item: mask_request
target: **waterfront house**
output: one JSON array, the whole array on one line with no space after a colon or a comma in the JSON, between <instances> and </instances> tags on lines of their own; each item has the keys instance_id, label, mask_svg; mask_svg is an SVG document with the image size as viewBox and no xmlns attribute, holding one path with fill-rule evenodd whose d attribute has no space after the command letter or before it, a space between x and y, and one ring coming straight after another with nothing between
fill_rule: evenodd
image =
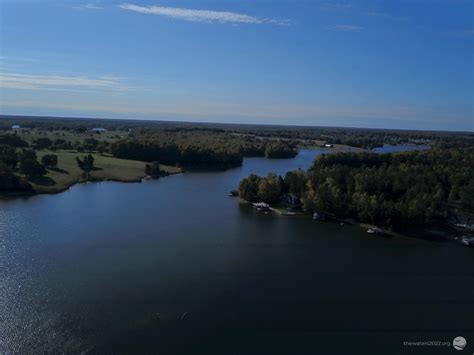
<instances>
[{"instance_id":1,"label":"waterfront house","mask_svg":"<svg viewBox=\"0 0 474 355\"><path fill-rule=\"evenodd\" d=\"M302 203L300 198L293 194L289 193L283 195L281 201L284 206L291 208L298 208L302 206Z\"/></svg>"}]
</instances>

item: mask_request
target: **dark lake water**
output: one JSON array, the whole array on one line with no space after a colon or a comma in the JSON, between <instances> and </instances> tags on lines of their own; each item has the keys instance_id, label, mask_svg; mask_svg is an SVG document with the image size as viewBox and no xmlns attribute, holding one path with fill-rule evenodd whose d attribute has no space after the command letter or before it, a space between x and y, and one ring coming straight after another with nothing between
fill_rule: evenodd
<instances>
[{"instance_id":1,"label":"dark lake water","mask_svg":"<svg viewBox=\"0 0 474 355\"><path fill-rule=\"evenodd\" d=\"M293 160L245 159L244 166L223 172L193 172L138 184L98 183L76 186L63 193L0 202L0 352L37 353L92 353L227 354L346 354L453 353L453 348L403 347L402 341L451 340L461 334L469 341L465 353L471 354L474 343L474 254L472 249L450 244L397 237L389 238L371 236L359 227L317 222L305 217L287 217L259 213L226 194L251 172L262 174L308 167L319 151L303 151Z\"/></svg>"}]
</instances>

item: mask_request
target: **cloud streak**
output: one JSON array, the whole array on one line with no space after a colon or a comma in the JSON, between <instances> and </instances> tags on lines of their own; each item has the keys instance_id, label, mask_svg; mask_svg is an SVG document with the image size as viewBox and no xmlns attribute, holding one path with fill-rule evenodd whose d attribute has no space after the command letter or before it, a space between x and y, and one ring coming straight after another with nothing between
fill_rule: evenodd
<instances>
[{"instance_id":1,"label":"cloud streak","mask_svg":"<svg viewBox=\"0 0 474 355\"><path fill-rule=\"evenodd\" d=\"M39 75L32 75L13 73L0 73L0 88L5 89L47 90L71 91L74 90L97 90L97 89L113 91L121 91L129 89L126 86L121 84L118 78L114 77L103 77L93 78L73 76Z\"/></svg>"},{"instance_id":2,"label":"cloud streak","mask_svg":"<svg viewBox=\"0 0 474 355\"><path fill-rule=\"evenodd\" d=\"M194 22L215 23L224 24L228 23L233 24L266 24L289 25L289 20L278 20L269 18L259 17L233 12L223 11L203 10L184 8L167 7L157 6L142 6L126 3L124 4L118 5L118 7L124 10L147 14L162 16L181 20Z\"/></svg>"}]
</instances>

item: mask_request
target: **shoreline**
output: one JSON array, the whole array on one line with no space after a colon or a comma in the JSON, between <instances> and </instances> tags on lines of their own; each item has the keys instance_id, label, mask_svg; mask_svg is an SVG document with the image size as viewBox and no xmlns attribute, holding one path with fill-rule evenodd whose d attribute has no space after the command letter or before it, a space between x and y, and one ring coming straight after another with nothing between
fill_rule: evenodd
<instances>
[{"instance_id":1,"label":"shoreline","mask_svg":"<svg viewBox=\"0 0 474 355\"><path fill-rule=\"evenodd\" d=\"M442 223L444 228L439 230L437 233L433 233L433 227L438 226L438 224L428 225L421 227L415 227L409 228L404 231L395 231L391 229L380 228L373 224L362 222L341 219L339 220L313 221L315 222L324 223L339 224L342 226L346 225L355 226L366 231L373 228L379 228L384 234L373 234L377 238L388 238L397 237L419 239L430 241L450 242L452 243L459 244L457 242L460 238L462 233L454 229L447 223ZM311 218L310 215L301 211L292 211L286 212L281 208L277 208L269 206L268 211L265 211L267 214L271 212L275 213L276 215L288 217L300 217ZM239 198L239 204L247 205L253 208L252 202Z\"/></svg>"},{"instance_id":2,"label":"shoreline","mask_svg":"<svg viewBox=\"0 0 474 355\"><path fill-rule=\"evenodd\" d=\"M107 182L130 183L141 183L148 180L156 180L168 176L181 174L185 171L178 171L176 172L169 172L166 174L159 177L153 177L149 175L144 174L142 177L133 179L124 179L109 177L111 178L95 178L84 180L80 180L69 183L65 186L58 187L57 189L53 189L35 190L28 192L0 193L0 200L9 200L17 198L25 198L32 197L38 195L53 195L58 194L64 192L77 185L93 183Z\"/></svg>"}]
</instances>

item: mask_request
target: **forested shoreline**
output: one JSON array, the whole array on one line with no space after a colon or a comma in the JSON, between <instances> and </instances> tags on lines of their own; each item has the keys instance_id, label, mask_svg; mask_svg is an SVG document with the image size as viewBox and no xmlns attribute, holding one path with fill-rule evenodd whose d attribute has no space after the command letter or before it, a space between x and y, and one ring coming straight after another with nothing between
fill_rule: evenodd
<instances>
[{"instance_id":1,"label":"forested shoreline","mask_svg":"<svg viewBox=\"0 0 474 355\"><path fill-rule=\"evenodd\" d=\"M296 144L283 141L266 140L245 136L239 136L229 133L217 131L187 130L168 131L156 130L139 130L126 139L121 140L113 144L110 148L110 152L118 158L148 161L158 161L165 164L177 164L184 167L199 167L213 169L224 169L241 165L244 157L253 157L264 156L268 158L291 158L297 155Z\"/></svg>"},{"instance_id":2,"label":"forested shoreline","mask_svg":"<svg viewBox=\"0 0 474 355\"><path fill-rule=\"evenodd\" d=\"M128 182L136 182L147 176L156 178L182 171L182 168L198 168L208 170L223 170L241 165L244 157L291 158L298 153L296 143L277 139L257 138L213 128L170 126L165 128L141 127L129 128L121 122L112 121L115 126L103 120L33 120L25 119L29 126L13 125L9 128L0 120L0 195L18 195L61 192L78 182L110 180ZM100 127L94 127L94 123L106 123L110 130Z\"/></svg>"},{"instance_id":3,"label":"forested shoreline","mask_svg":"<svg viewBox=\"0 0 474 355\"><path fill-rule=\"evenodd\" d=\"M293 158L301 147L323 147L332 153L342 150L368 151L372 147L393 144L430 145L434 149L427 153L412 153L420 159L435 154L443 157L446 163L430 158L424 170L420 161L409 159L405 162L377 155L348 155L332 154L318 160L309 172L304 172L304 179L300 177L301 172L293 172L292 180L305 182L300 192L290 183L291 193L306 200L305 210L325 210L342 216L351 215L363 220L371 220L386 224L398 223L402 220L418 221L422 219L443 218L443 205L450 194L451 200L459 204L466 200L469 172L460 172L458 166L473 163L460 160L458 152L462 149L463 160L470 156L474 135L469 132L436 132L357 129L342 128L247 125L121 120L18 117L1 117L0 121L0 193L32 193L61 191L79 181L98 180L139 181L146 176L158 177L177 172L184 168L197 168L209 170L232 168L241 165L244 157ZM402 197L399 190L385 191L387 187L377 186L377 191L384 192L375 196L370 188L360 188L362 181L374 181L378 179L409 188L412 181L393 180L395 167L408 169L404 175L436 181L438 194L429 191L426 198L410 206L397 201ZM286 185L281 185L279 194L272 191L273 184L268 182L266 196L286 193ZM419 210L421 205L429 214L420 216L412 211L407 218L405 211ZM434 165L439 169L448 168L452 173L432 172ZM457 185L452 183L454 172L459 172ZM429 176L420 174L420 170L431 171ZM396 212L380 215L379 210ZM336 147L334 145L349 143L353 145ZM405 196L402 201L413 201Z\"/></svg>"},{"instance_id":4,"label":"forested shoreline","mask_svg":"<svg viewBox=\"0 0 474 355\"><path fill-rule=\"evenodd\" d=\"M29 195L40 193L56 193L61 192L78 183L84 182L101 181L139 182L146 177L157 178L181 172L180 167L168 166L155 161L148 163L140 161L126 160L113 157L109 152L110 141L116 141L121 137L114 133L105 134L88 131L83 133L58 130L41 130L23 129L0 135L0 196L13 197Z\"/></svg>"},{"instance_id":5,"label":"forested shoreline","mask_svg":"<svg viewBox=\"0 0 474 355\"><path fill-rule=\"evenodd\" d=\"M460 146L451 148L390 154L362 153L345 153L325 154L318 157L307 171L300 170L288 172L283 178L273 174L263 177L251 175L240 182L239 195L250 202L261 201L272 204L277 203L287 194L291 194L302 200L302 210L307 214L323 213L397 229L409 226L418 226L446 219L451 208L458 207L474 212L474 146Z\"/></svg>"}]
</instances>

